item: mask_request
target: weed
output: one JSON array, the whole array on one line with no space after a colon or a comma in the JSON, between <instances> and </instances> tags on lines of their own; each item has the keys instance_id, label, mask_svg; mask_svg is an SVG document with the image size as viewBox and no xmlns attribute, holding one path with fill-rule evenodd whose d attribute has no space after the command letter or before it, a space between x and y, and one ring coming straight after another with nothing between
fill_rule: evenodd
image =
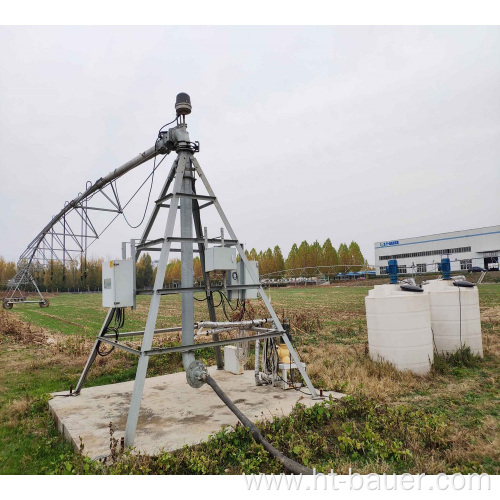
<instances>
[{"instance_id":1,"label":"weed","mask_svg":"<svg viewBox=\"0 0 500 500\"><path fill-rule=\"evenodd\" d=\"M434 353L434 360L432 366L432 370L437 374L452 374L458 376L462 376L464 373L462 369L471 368L478 368L481 364L481 357L471 352L470 347L463 344L457 351L450 353Z\"/></svg>"},{"instance_id":2,"label":"weed","mask_svg":"<svg viewBox=\"0 0 500 500\"><path fill-rule=\"evenodd\" d=\"M372 469L401 471L415 469L415 454L443 457L452 445L450 425L441 417L417 410L380 404L372 398L357 396L338 401L332 399L309 408L298 404L289 416L261 422L258 425L263 435L279 449L292 458L319 471L328 471L330 467L343 473L346 462L358 470ZM155 456L119 451L110 425L111 447L111 460L103 466L93 466L88 473L119 474L205 474L275 473L284 472L281 465L266 453L262 446L254 442L246 428L238 425L233 429L225 428L212 436L205 442L191 448L185 447L174 452L163 452ZM86 456L76 455L59 467L55 472L78 471L85 474Z\"/></svg>"}]
</instances>

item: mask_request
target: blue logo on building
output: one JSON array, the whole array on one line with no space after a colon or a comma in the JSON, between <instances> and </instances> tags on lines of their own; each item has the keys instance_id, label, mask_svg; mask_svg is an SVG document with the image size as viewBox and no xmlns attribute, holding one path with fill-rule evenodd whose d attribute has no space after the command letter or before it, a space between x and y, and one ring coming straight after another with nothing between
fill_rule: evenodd
<instances>
[{"instance_id":1,"label":"blue logo on building","mask_svg":"<svg viewBox=\"0 0 500 500\"><path fill-rule=\"evenodd\" d=\"M397 240L393 241L382 242L380 243L380 247L383 247L397 245L399 244L399 241Z\"/></svg>"}]
</instances>

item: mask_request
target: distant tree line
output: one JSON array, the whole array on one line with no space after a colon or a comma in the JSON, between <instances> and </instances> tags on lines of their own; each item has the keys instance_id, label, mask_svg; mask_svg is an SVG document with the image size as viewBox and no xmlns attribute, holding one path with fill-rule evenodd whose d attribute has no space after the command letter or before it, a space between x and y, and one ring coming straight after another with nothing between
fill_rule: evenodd
<instances>
[{"instance_id":1,"label":"distant tree line","mask_svg":"<svg viewBox=\"0 0 500 500\"><path fill-rule=\"evenodd\" d=\"M45 267L38 265L34 265L32 269L32 274L39 288L42 292L71 291L71 292L82 291L96 291L101 289L102 283L102 258L93 258L79 261L73 260L65 263L65 265L60 261L52 261Z\"/></svg>"},{"instance_id":2,"label":"distant tree line","mask_svg":"<svg viewBox=\"0 0 500 500\"><path fill-rule=\"evenodd\" d=\"M257 253L255 249L245 252L249 259L259 261L259 271L261 276L273 273L273 277L279 278L291 275L291 269L308 268L302 274L309 277L317 274L315 267L328 266L334 268L330 270L323 269L323 274L332 275L349 272L357 272L369 267L363 256L358 244L352 241L348 247L344 242L340 244L337 251L333 245L329 238L321 245L317 240L310 244L305 240L299 245L293 244L285 260L279 246Z\"/></svg>"},{"instance_id":3,"label":"distant tree line","mask_svg":"<svg viewBox=\"0 0 500 500\"><path fill-rule=\"evenodd\" d=\"M316 240L311 244L304 240L300 245L294 244L285 259L279 246L258 252L253 248L244 252L248 258L259 262L259 271L261 276L270 274L277 279L292 275L291 269L308 268L301 275L310 277L317 274L315 268L326 265L332 269L323 269L323 274L332 276L338 273L354 272L369 269L357 243L353 241L348 245L342 242L337 250L328 238L322 245ZM102 265L103 259L99 258L77 261L71 261L64 266L61 261L52 261L50 265L44 267L35 265L32 269L32 273L41 291L93 291L100 290L102 281ZM152 288L156 275L156 270L153 266L151 256L147 253L143 253L137 262L136 285L138 289ZM170 261L167 266L164 282L166 286L171 285L181 280L181 263L178 258ZM17 268L15 262L8 262L0 256L0 285L5 288L8 280L16 274ZM200 260L197 256L193 261L195 278L202 278L202 269Z\"/></svg>"},{"instance_id":4,"label":"distant tree line","mask_svg":"<svg viewBox=\"0 0 500 500\"><path fill-rule=\"evenodd\" d=\"M356 272L371 269L363 256L358 244L352 240L349 246L343 242L336 250L329 238L321 245L317 240L311 244L304 240L300 245L294 244L285 259L279 246L258 252L253 247L250 251L244 250L248 260L255 260L259 262L259 272L261 276L273 273L272 277L277 279L286 277L292 274L290 270L301 268L309 268L302 272L303 276L311 277L317 274L316 270L317 266L328 266L332 269L323 269L322 274L332 276L339 273ZM181 261L177 259L168 263L165 281L168 285L181 280ZM200 278L202 274L199 259L195 259L195 276Z\"/></svg>"},{"instance_id":5,"label":"distant tree line","mask_svg":"<svg viewBox=\"0 0 500 500\"><path fill-rule=\"evenodd\" d=\"M0 257L0 284L3 288L7 281L13 277L16 274L17 270L15 262L9 261L5 261L4 257Z\"/></svg>"}]
</instances>

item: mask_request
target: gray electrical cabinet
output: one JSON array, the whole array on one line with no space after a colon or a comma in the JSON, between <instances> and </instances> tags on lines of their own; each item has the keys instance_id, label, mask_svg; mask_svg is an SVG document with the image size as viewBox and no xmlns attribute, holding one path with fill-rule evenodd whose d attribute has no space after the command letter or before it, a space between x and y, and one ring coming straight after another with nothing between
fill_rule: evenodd
<instances>
[{"instance_id":1,"label":"gray electrical cabinet","mask_svg":"<svg viewBox=\"0 0 500 500\"><path fill-rule=\"evenodd\" d=\"M217 271L229 271L237 269L236 254L236 248L216 247L212 247L205 250L205 268L206 272Z\"/></svg>"},{"instance_id":2,"label":"gray electrical cabinet","mask_svg":"<svg viewBox=\"0 0 500 500\"><path fill-rule=\"evenodd\" d=\"M259 272L258 261L249 261L249 264L257 278L257 282L253 280L249 271L245 266L244 262L240 260L238 263L237 270L228 273L227 282L228 285L245 285L252 284L259 285ZM244 300L257 299L259 296L259 290L256 288L252 289L228 290L228 296L229 300L237 300L235 299Z\"/></svg>"},{"instance_id":3,"label":"gray electrical cabinet","mask_svg":"<svg viewBox=\"0 0 500 500\"><path fill-rule=\"evenodd\" d=\"M115 260L102 262L102 301L103 307L112 308L135 307L135 300L136 296L134 288L134 284L135 262L131 259L127 260Z\"/></svg>"}]
</instances>

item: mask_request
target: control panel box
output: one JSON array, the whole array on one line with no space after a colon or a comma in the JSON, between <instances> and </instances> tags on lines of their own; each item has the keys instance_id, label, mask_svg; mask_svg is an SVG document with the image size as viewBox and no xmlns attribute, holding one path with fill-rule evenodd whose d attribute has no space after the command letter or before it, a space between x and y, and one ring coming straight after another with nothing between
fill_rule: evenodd
<instances>
[{"instance_id":1,"label":"control panel box","mask_svg":"<svg viewBox=\"0 0 500 500\"><path fill-rule=\"evenodd\" d=\"M236 254L236 248L216 247L212 247L205 250L205 268L206 272L217 271L229 271L237 269Z\"/></svg>"},{"instance_id":2,"label":"control panel box","mask_svg":"<svg viewBox=\"0 0 500 500\"><path fill-rule=\"evenodd\" d=\"M116 307L135 307L134 273L135 271L134 261L130 259L128 260L119 260L105 261L102 265L102 301L103 307L111 308Z\"/></svg>"},{"instance_id":3,"label":"control panel box","mask_svg":"<svg viewBox=\"0 0 500 500\"><path fill-rule=\"evenodd\" d=\"M242 260L238 262L237 270L228 273L227 282L228 285L259 285L259 272L258 261L249 261L249 265L258 281L254 281L249 271ZM258 299L259 295L259 288L253 288L251 289L228 290L228 300L235 300L237 299L242 300Z\"/></svg>"}]
</instances>

